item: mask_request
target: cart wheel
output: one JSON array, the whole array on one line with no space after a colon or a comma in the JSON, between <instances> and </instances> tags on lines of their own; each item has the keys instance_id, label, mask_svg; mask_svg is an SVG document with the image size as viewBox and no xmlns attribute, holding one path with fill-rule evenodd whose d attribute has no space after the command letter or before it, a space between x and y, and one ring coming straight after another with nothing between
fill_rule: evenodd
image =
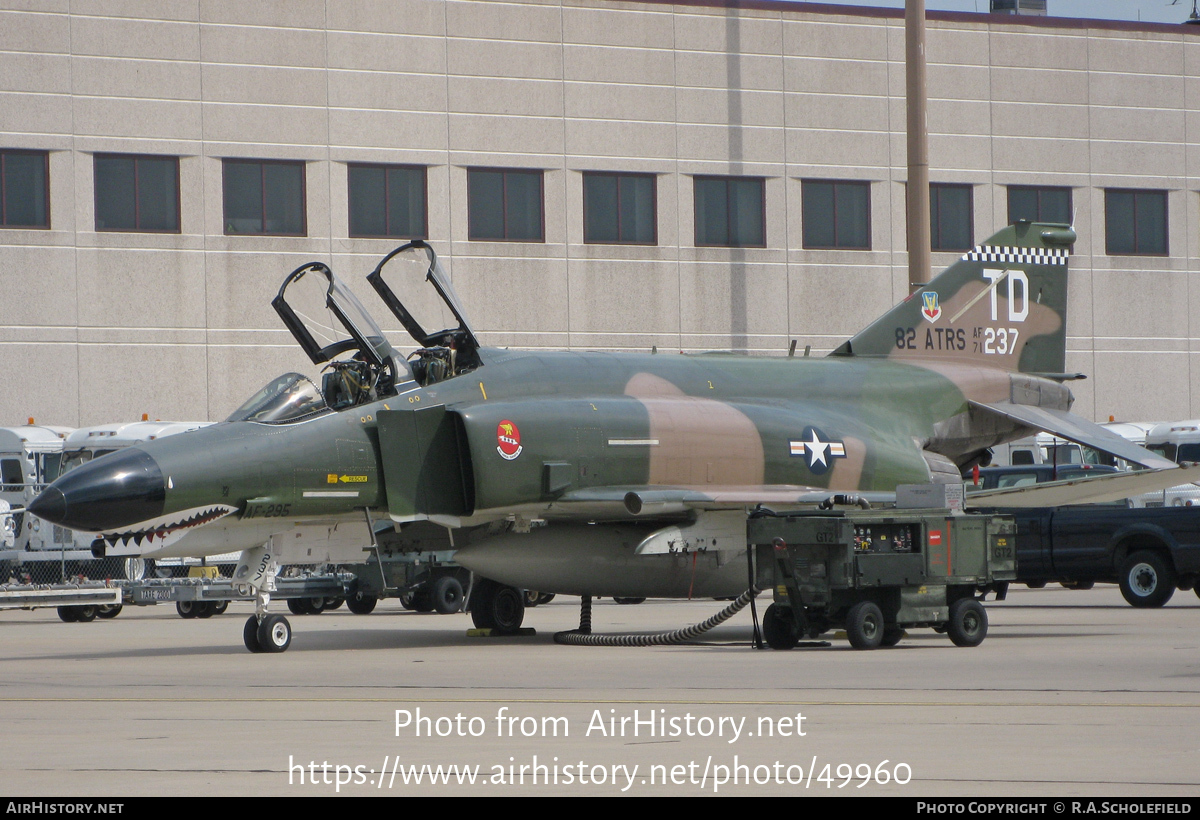
<instances>
[{"instance_id":1,"label":"cart wheel","mask_svg":"<svg viewBox=\"0 0 1200 820\"><path fill-rule=\"evenodd\" d=\"M208 601L196 602L196 608L195 617L197 618L204 619L211 618L215 612L213 603Z\"/></svg>"},{"instance_id":2,"label":"cart wheel","mask_svg":"<svg viewBox=\"0 0 1200 820\"><path fill-rule=\"evenodd\" d=\"M434 608L439 614L452 614L458 612L462 607L464 599L464 591L460 582L452 576L443 576L435 580L432 586L431 595Z\"/></svg>"},{"instance_id":3,"label":"cart wheel","mask_svg":"<svg viewBox=\"0 0 1200 820\"><path fill-rule=\"evenodd\" d=\"M186 600L176 601L177 614L182 618L189 619L196 618L198 613L197 606L197 602Z\"/></svg>"},{"instance_id":4,"label":"cart wheel","mask_svg":"<svg viewBox=\"0 0 1200 820\"><path fill-rule=\"evenodd\" d=\"M97 610L97 617L104 619L111 619L117 617L123 609L123 604L116 604L114 605L101 605Z\"/></svg>"},{"instance_id":5,"label":"cart wheel","mask_svg":"<svg viewBox=\"0 0 1200 820\"><path fill-rule=\"evenodd\" d=\"M881 645L885 628L882 612L876 604L870 601L860 601L852 606L846 615L846 630L849 641L855 649L874 649Z\"/></svg>"},{"instance_id":6,"label":"cart wheel","mask_svg":"<svg viewBox=\"0 0 1200 820\"><path fill-rule=\"evenodd\" d=\"M229 604L229 600L218 601L210 602L212 606L214 615L222 615L227 611Z\"/></svg>"},{"instance_id":7,"label":"cart wheel","mask_svg":"<svg viewBox=\"0 0 1200 820\"><path fill-rule=\"evenodd\" d=\"M78 614L75 607L71 606L61 606L57 608L57 613L60 619L64 622L74 622L78 621Z\"/></svg>"},{"instance_id":8,"label":"cart wheel","mask_svg":"<svg viewBox=\"0 0 1200 820\"><path fill-rule=\"evenodd\" d=\"M771 604L764 614L762 625L763 637L771 648L777 650L790 650L798 644L800 637L790 607L785 607L778 604Z\"/></svg>"},{"instance_id":9,"label":"cart wheel","mask_svg":"<svg viewBox=\"0 0 1200 820\"><path fill-rule=\"evenodd\" d=\"M889 624L885 626L880 645L884 647L892 647L898 644L906 634L905 630L897 624Z\"/></svg>"},{"instance_id":10,"label":"cart wheel","mask_svg":"<svg viewBox=\"0 0 1200 820\"><path fill-rule=\"evenodd\" d=\"M349 595L346 599L346 607L353 613L359 615L364 615L369 614L375 609L378 599L374 596L364 594L360 592L356 592Z\"/></svg>"},{"instance_id":11,"label":"cart wheel","mask_svg":"<svg viewBox=\"0 0 1200 820\"><path fill-rule=\"evenodd\" d=\"M958 647L973 647L982 643L987 634L988 622L985 608L974 598L963 598L956 601L950 606L947 632L952 642Z\"/></svg>"}]
</instances>

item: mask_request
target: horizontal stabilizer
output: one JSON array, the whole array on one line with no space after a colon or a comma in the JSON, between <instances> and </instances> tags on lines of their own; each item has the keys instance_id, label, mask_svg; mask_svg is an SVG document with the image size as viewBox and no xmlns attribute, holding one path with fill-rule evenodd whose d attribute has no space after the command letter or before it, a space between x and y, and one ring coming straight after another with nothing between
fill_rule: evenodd
<instances>
[{"instance_id":1,"label":"horizontal stabilizer","mask_svg":"<svg viewBox=\"0 0 1200 820\"><path fill-rule=\"evenodd\" d=\"M1100 426L1068 412L1041 407L1003 403L985 404L971 401L972 407L993 413L1026 426L1046 431L1061 438L1105 452L1130 462L1154 469L1168 469L1177 467L1176 463L1155 454ZM1174 484L1182 483L1177 479Z\"/></svg>"},{"instance_id":2,"label":"horizontal stabilizer","mask_svg":"<svg viewBox=\"0 0 1200 820\"><path fill-rule=\"evenodd\" d=\"M973 508L988 507L1051 507L1071 504L1100 503L1122 500L1139 494L1161 490L1191 481L1200 480L1200 465L1184 468L1104 474L1090 477L976 492L971 492L969 483L966 505Z\"/></svg>"}]
</instances>

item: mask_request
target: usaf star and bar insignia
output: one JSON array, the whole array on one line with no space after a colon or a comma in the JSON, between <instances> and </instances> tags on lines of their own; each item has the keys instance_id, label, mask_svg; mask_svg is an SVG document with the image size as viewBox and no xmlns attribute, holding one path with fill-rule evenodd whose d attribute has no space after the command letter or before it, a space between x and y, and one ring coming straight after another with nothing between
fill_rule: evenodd
<instances>
[{"instance_id":1,"label":"usaf star and bar insignia","mask_svg":"<svg viewBox=\"0 0 1200 820\"><path fill-rule=\"evenodd\" d=\"M804 429L801 440L793 440L789 442L791 457L803 457L810 471L815 474L823 474L831 468L833 459L846 457L844 442L829 438L818 429L809 425Z\"/></svg>"}]
</instances>

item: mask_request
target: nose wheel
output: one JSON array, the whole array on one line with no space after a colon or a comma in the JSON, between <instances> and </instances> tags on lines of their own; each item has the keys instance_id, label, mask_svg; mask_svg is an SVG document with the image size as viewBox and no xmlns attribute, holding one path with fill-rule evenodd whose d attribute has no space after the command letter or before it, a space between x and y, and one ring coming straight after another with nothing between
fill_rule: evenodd
<instances>
[{"instance_id":1,"label":"nose wheel","mask_svg":"<svg viewBox=\"0 0 1200 820\"><path fill-rule=\"evenodd\" d=\"M245 625L243 631L244 642L248 650L254 653L280 653L286 651L290 645L292 636L290 624L286 617L276 614L267 616L260 621L257 615L250 616Z\"/></svg>"},{"instance_id":2,"label":"nose wheel","mask_svg":"<svg viewBox=\"0 0 1200 820\"><path fill-rule=\"evenodd\" d=\"M249 617L243 628L243 638L246 648L253 653L281 653L289 648L292 638L292 628L286 617L267 612L271 595L276 588L275 582L278 566L266 546L244 551L234 574L235 587L244 594L253 593L255 600L255 614Z\"/></svg>"}]
</instances>

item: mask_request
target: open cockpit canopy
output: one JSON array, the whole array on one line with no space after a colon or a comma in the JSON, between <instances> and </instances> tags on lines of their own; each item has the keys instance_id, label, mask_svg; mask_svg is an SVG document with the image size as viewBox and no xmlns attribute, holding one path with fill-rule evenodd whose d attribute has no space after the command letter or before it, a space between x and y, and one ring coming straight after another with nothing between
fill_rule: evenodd
<instances>
[{"instance_id":1,"label":"open cockpit canopy","mask_svg":"<svg viewBox=\"0 0 1200 820\"><path fill-rule=\"evenodd\" d=\"M327 365L320 392L329 407L335 410L357 405L394 393L400 369L399 355L355 295L323 263L313 262L301 266L288 275L271 304L312 362ZM350 359L335 360L335 356L352 353Z\"/></svg>"},{"instance_id":2,"label":"open cockpit canopy","mask_svg":"<svg viewBox=\"0 0 1200 820\"><path fill-rule=\"evenodd\" d=\"M428 384L475 369L480 365L478 340L465 317L460 302L433 249L424 241L414 240L393 251L384 257L367 279L390 310L421 348L410 357L414 376L419 383ZM402 303L396 295L396 289L407 295L407 303ZM433 292L420 286L427 281L433 285Z\"/></svg>"}]
</instances>

